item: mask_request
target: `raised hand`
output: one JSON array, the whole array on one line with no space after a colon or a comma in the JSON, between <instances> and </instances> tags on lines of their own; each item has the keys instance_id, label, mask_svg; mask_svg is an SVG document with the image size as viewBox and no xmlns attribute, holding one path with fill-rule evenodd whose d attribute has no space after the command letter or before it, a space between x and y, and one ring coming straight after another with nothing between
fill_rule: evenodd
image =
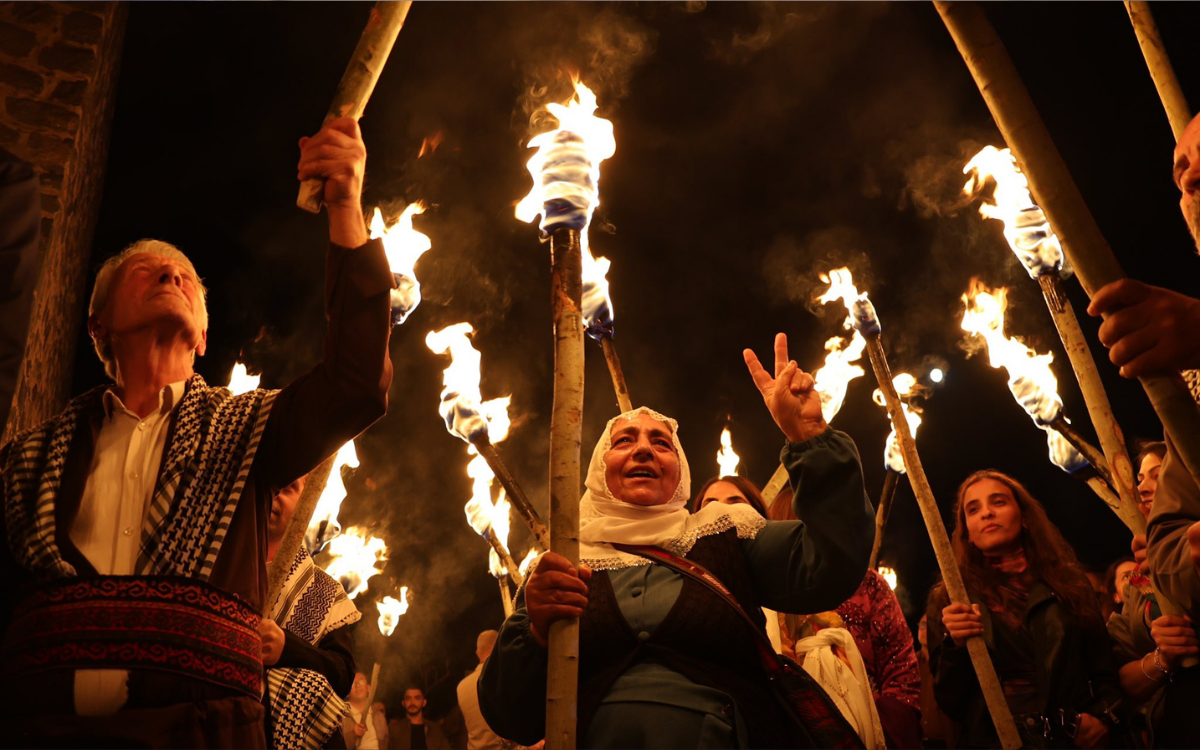
<instances>
[{"instance_id":1,"label":"raised hand","mask_svg":"<svg viewBox=\"0 0 1200 750\"><path fill-rule=\"evenodd\" d=\"M359 247L368 239L361 205L361 195L366 163L366 151L357 120L350 118L339 118L329 122L315 136L300 139L301 158L298 164L298 180L319 179L325 182L323 198L329 218L332 241L344 247Z\"/></svg>"},{"instance_id":2,"label":"raised hand","mask_svg":"<svg viewBox=\"0 0 1200 750\"><path fill-rule=\"evenodd\" d=\"M743 350L744 358L755 384L758 388L770 413L787 438L793 442L801 442L821 434L829 427L823 417L819 394L815 391L813 377L799 368L797 362L789 360L786 334L780 333L775 337L774 350L775 357L774 378L767 372L751 349Z\"/></svg>"}]
</instances>

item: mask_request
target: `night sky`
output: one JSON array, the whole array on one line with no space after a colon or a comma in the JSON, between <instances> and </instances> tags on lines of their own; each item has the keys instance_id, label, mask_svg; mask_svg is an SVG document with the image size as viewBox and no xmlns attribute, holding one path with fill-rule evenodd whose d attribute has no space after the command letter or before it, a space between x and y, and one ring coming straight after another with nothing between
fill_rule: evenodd
<instances>
[{"instance_id":1,"label":"night sky","mask_svg":"<svg viewBox=\"0 0 1200 750\"><path fill-rule=\"evenodd\" d=\"M525 165L531 112L568 96L570 69L598 92L601 114L615 124L617 152L602 168L601 201L591 235L594 253L610 257L618 346L634 400L678 418L696 487L715 472L719 432L729 422L745 475L765 483L783 443L741 361L744 346L767 356L776 330L788 332L795 360L815 370L846 312L813 306L817 272L848 263L879 311L892 370L946 368L947 381L928 398L917 444L945 515L964 476L983 467L1010 472L1029 486L1087 564L1099 566L1128 551L1128 532L1085 486L1048 463L1044 437L1007 392L1005 375L962 348L960 297L972 276L1013 287L1008 329L1039 351L1052 351L1068 416L1091 434L1082 399L1038 289L1008 251L998 222L985 222L960 196L962 164L984 144L1004 145L976 88L931 4L699 4L418 3L414 5L361 124L369 154L365 201L395 216L406 201L424 199L433 207L415 223L434 243L416 267L425 301L391 337L395 372L388 415L357 441L362 467L349 480L342 525L368 524L392 547L387 572L360 598L359 658L368 668L381 646L373 600L402 584L412 587L412 607L387 645L382 698L395 704L404 678L427 682L436 716L452 704L453 685L474 663L474 635L503 619L495 583L486 571L487 546L465 524L467 445L446 432L437 409L445 360L427 351L425 333L463 320L476 327L485 399L512 393L516 426L500 450L537 505L545 507L552 364L548 245L512 211L530 187ZM210 289L209 353L196 367L210 383L224 383L239 352L269 387L281 387L318 361L324 324L321 295L327 222L295 208L297 139L316 131L368 14L368 3L238 4L136 3L131 6L93 265L143 236L169 240L190 255ZM1122 4L995 4L987 8L1094 215L1130 276L1196 296L1198 267L1170 179L1172 137ZM899 569L902 603L915 623L936 568L912 492L902 483L884 546L884 559ZM874 379L856 379L834 424L859 444L871 497L882 487L886 415L870 400ZM1067 282L1126 437L1159 437L1162 430L1138 383L1121 380L1097 342L1082 289ZM1194 4L1152 5L1185 91L1198 103L1200 51L1185 34L1200 21ZM616 404L599 347L589 343L583 464ZM103 382L101 366L81 337L74 391ZM443 135L437 152L417 160L423 138ZM514 523L513 554L524 556L528 534Z\"/></svg>"}]
</instances>

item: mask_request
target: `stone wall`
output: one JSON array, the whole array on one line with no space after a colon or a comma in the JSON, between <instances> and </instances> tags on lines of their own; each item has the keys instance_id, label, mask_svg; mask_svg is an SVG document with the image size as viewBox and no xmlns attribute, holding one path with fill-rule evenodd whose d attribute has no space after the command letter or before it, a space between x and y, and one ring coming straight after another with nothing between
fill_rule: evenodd
<instances>
[{"instance_id":1,"label":"stone wall","mask_svg":"<svg viewBox=\"0 0 1200 750\"><path fill-rule=\"evenodd\" d=\"M34 426L60 411L68 399L79 324L84 318L87 274L91 256L91 244L101 197L121 47L128 7L120 2L0 2L0 145L33 164L41 179L43 272L35 293L26 357L8 425L8 433Z\"/></svg>"}]
</instances>

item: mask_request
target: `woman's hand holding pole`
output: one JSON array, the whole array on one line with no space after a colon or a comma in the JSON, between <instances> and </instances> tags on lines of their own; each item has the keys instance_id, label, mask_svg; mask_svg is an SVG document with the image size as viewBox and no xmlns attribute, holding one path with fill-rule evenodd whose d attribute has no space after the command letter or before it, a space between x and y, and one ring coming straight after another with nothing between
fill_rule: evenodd
<instances>
[{"instance_id":1,"label":"woman's hand holding pole","mask_svg":"<svg viewBox=\"0 0 1200 750\"><path fill-rule=\"evenodd\" d=\"M588 601L588 582L591 577L591 569L581 563L577 571L565 557L553 552L546 552L539 560L534 571L530 575L525 590L525 602L533 636L542 647L548 644L549 625L554 621L581 617Z\"/></svg>"}]
</instances>

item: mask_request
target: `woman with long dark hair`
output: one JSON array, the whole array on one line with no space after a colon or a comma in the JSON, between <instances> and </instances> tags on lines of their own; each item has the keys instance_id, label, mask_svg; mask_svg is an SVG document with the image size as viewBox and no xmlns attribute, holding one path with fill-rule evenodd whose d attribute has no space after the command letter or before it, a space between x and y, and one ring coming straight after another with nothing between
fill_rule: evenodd
<instances>
[{"instance_id":1,"label":"woman with long dark hair","mask_svg":"<svg viewBox=\"0 0 1200 750\"><path fill-rule=\"evenodd\" d=\"M1104 744L1116 720L1114 712L1121 699L1107 635L1093 590L1073 550L1048 518L1043 507L1018 480L995 470L972 473L960 486L954 512L953 549L972 604L950 604L944 585L939 583L930 594L928 624L930 659L938 705L948 716L962 723L959 747L1000 747L965 645L968 637L983 636L1026 747L1098 747Z\"/></svg>"}]
</instances>

